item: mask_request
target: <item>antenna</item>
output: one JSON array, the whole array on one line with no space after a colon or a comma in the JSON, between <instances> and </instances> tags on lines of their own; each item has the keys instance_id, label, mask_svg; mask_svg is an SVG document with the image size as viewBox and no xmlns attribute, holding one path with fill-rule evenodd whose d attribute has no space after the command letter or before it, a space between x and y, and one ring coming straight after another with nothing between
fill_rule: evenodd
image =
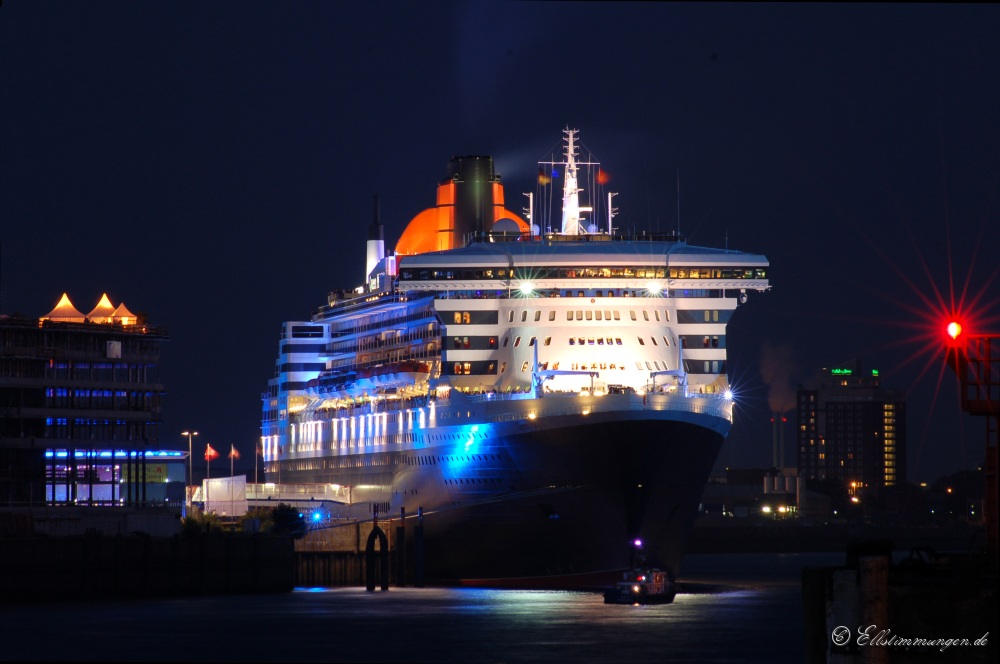
<instances>
[{"instance_id":1,"label":"antenna","mask_svg":"<svg viewBox=\"0 0 1000 664\"><path fill-rule=\"evenodd\" d=\"M614 196L619 194L616 192L608 192L608 231L609 235L614 235L613 219L617 215L618 209L613 207L612 200Z\"/></svg>"}]
</instances>

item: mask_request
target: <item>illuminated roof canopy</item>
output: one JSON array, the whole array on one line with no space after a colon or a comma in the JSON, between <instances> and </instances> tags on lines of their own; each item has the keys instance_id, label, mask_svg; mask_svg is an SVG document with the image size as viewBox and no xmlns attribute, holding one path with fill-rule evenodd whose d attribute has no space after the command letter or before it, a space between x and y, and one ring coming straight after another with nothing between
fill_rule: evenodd
<instances>
[{"instance_id":1,"label":"illuminated roof canopy","mask_svg":"<svg viewBox=\"0 0 1000 664\"><path fill-rule=\"evenodd\" d=\"M137 317L122 303L116 308L111 302L106 293L104 293L95 308L86 316L75 308L69 298L67 293L64 293L54 309L44 316L40 317L40 321L49 321L65 323L81 323L88 322L109 324L116 323L126 326L137 324Z\"/></svg>"},{"instance_id":2,"label":"illuminated roof canopy","mask_svg":"<svg viewBox=\"0 0 1000 664\"><path fill-rule=\"evenodd\" d=\"M39 320L51 320L57 322L85 322L85 316L74 307L69 298L67 292L63 294L55 308L45 316Z\"/></svg>"}]
</instances>

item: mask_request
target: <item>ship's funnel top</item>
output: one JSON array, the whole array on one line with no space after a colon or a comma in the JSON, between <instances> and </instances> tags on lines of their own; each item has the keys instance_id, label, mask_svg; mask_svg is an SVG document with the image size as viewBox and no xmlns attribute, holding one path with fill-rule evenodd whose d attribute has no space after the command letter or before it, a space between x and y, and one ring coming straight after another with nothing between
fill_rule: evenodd
<instances>
[{"instance_id":1,"label":"ship's funnel top","mask_svg":"<svg viewBox=\"0 0 1000 664\"><path fill-rule=\"evenodd\" d=\"M431 251L448 250L464 246L473 233L486 234L493 230L494 222L504 218L512 219L524 234L529 233L531 227L516 214L504 207L504 196L500 176L494 172L492 158L488 156L457 156L448 161L445 178L438 183L436 206L425 210L411 220L396 245L396 253L402 255L413 255Z\"/></svg>"},{"instance_id":2,"label":"ship's funnel top","mask_svg":"<svg viewBox=\"0 0 1000 664\"><path fill-rule=\"evenodd\" d=\"M379 263L384 257L383 227L380 220L380 213L379 198L376 194L373 199L373 220L368 230L368 237L366 251L366 271L365 275L366 281L370 280L373 272Z\"/></svg>"},{"instance_id":3,"label":"ship's funnel top","mask_svg":"<svg viewBox=\"0 0 1000 664\"><path fill-rule=\"evenodd\" d=\"M499 182L499 176L494 173L492 157L487 156L459 156L451 159L447 167L445 182L453 182L455 186L454 216L454 235L459 242L472 232L484 233L489 230L494 218L493 211L493 183Z\"/></svg>"}]
</instances>

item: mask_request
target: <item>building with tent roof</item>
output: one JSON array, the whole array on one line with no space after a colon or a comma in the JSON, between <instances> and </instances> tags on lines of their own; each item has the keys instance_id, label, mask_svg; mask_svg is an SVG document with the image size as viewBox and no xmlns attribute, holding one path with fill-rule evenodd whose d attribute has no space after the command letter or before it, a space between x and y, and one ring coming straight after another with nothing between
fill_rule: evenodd
<instances>
[{"instance_id":1,"label":"building with tent roof","mask_svg":"<svg viewBox=\"0 0 1000 664\"><path fill-rule=\"evenodd\" d=\"M40 321L50 321L64 323L80 323L117 324L125 326L137 324L137 316L127 309L124 303L120 303L117 307L112 303L107 293L103 293L98 303L86 316L76 309L72 303L67 293L63 293L55 308L47 314L39 318Z\"/></svg>"},{"instance_id":2,"label":"building with tent roof","mask_svg":"<svg viewBox=\"0 0 1000 664\"><path fill-rule=\"evenodd\" d=\"M87 315L79 312L65 292L51 312L36 319L0 317L0 512L17 511L31 516L34 531L49 534L78 534L73 528L98 528L116 535L124 526L152 534L170 534L177 529L186 481L186 452L160 450L161 402L165 390L159 375L160 347L167 337L164 329L137 324L137 317L122 304L115 307L105 293ZM103 513L97 520L78 514L82 509ZM137 517L144 523L140 529L135 526ZM117 520L108 517L113 513L123 515Z\"/></svg>"}]
</instances>

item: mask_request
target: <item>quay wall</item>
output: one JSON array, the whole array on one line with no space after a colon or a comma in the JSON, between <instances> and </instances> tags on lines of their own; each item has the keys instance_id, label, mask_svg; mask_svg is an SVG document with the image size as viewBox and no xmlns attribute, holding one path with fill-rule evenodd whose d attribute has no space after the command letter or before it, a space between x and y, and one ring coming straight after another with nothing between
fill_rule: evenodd
<instances>
[{"instance_id":1,"label":"quay wall","mask_svg":"<svg viewBox=\"0 0 1000 664\"><path fill-rule=\"evenodd\" d=\"M142 535L4 538L0 543L0 601L188 596L199 595L290 592L294 588L293 543L290 537L209 534L201 536L179 536L159 538Z\"/></svg>"},{"instance_id":2,"label":"quay wall","mask_svg":"<svg viewBox=\"0 0 1000 664\"><path fill-rule=\"evenodd\" d=\"M952 524L945 526L894 526L854 525L827 525L805 526L792 522L731 525L712 525L696 522L686 552L691 554L740 553L789 553L842 551L850 542L875 539L891 541L896 551L904 552L916 548L928 547L940 551L970 551L983 544L983 531L964 524Z\"/></svg>"},{"instance_id":3,"label":"quay wall","mask_svg":"<svg viewBox=\"0 0 1000 664\"><path fill-rule=\"evenodd\" d=\"M324 587L365 586L367 581L367 543L375 525L370 521L345 521L325 528L309 530L303 539L295 540L294 569L295 585L299 587ZM388 582L393 585L412 583L416 577L411 561L406 561L396 549L397 528L400 522L387 520L378 524L386 539L388 562ZM381 548L376 546L376 554L382 555ZM406 570L400 565L409 562Z\"/></svg>"}]
</instances>

